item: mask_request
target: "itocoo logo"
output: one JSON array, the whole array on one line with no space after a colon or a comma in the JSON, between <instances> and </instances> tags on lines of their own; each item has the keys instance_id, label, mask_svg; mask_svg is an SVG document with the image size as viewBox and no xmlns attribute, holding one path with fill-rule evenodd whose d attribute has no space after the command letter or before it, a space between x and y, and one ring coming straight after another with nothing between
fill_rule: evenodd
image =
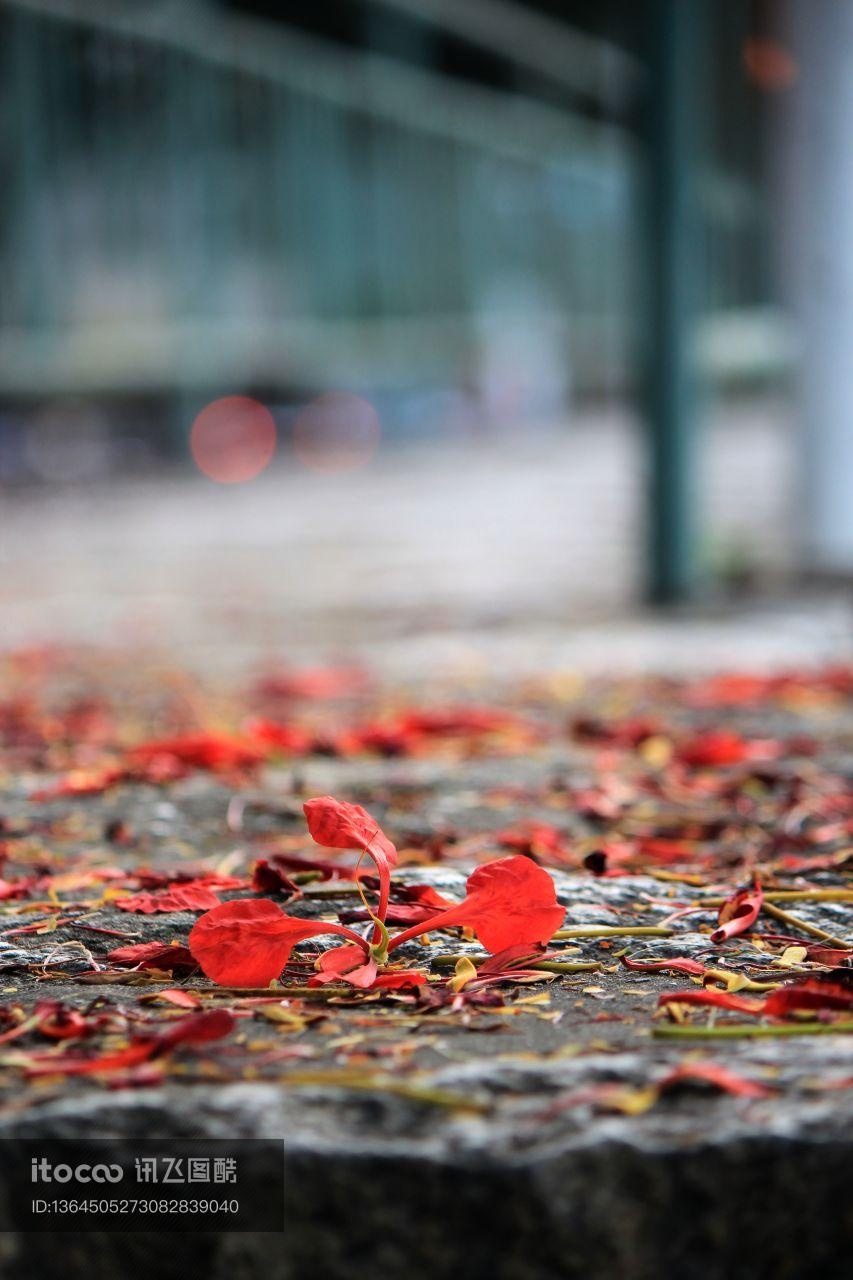
<instances>
[{"instance_id":1,"label":"itocoo logo","mask_svg":"<svg viewBox=\"0 0 853 1280\"><path fill-rule=\"evenodd\" d=\"M80 1164L73 1166L63 1163L53 1164L45 1158L33 1158L31 1162L31 1182L52 1182L67 1183L73 1180L82 1183L95 1182L93 1183L118 1182L123 1178L122 1167L116 1164Z\"/></svg>"}]
</instances>

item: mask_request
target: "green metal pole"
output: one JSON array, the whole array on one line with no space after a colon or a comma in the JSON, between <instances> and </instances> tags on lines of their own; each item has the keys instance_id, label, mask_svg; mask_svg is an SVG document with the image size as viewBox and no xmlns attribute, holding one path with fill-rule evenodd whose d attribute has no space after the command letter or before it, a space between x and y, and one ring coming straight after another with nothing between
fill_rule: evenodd
<instances>
[{"instance_id":1,"label":"green metal pole","mask_svg":"<svg viewBox=\"0 0 853 1280\"><path fill-rule=\"evenodd\" d=\"M647 407L650 458L648 504L650 547L648 591L654 603L678 603L694 595L697 586L695 420L696 412L695 347L700 268L694 177L701 130L699 116L704 0L650 0L648 8L650 45L647 132L647 166L648 200L646 237L648 272L649 327L645 340Z\"/></svg>"}]
</instances>

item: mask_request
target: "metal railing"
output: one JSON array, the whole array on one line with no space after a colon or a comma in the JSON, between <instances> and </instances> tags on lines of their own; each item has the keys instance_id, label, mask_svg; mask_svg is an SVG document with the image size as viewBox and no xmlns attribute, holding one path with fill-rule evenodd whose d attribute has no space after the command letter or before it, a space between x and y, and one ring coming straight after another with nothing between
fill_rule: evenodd
<instances>
[{"instance_id":1,"label":"metal railing","mask_svg":"<svg viewBox=\"0 0 853 1280\"><path fill-rule=\"evenodd\" d=\"M595 387L627 377L638 311L636 229L637 144L626 131L516 95L497 91L201 4L128 4L114 0L0 0L2 148L9 158L0 243L0 396L194 389L221 383L283 387L336 381L450 384L465 380L491 326L543 326L581 384ZM743 256L762 228L749 203L729 227L709 223L709 254ZM718 308L753 306L763 298L742 296L743 276L734 271L729 285L719 273ZM606 76L630 72L631 61L611 50ZM598 92L588 66L578 92Z\"/></svg>"}]
</instances>

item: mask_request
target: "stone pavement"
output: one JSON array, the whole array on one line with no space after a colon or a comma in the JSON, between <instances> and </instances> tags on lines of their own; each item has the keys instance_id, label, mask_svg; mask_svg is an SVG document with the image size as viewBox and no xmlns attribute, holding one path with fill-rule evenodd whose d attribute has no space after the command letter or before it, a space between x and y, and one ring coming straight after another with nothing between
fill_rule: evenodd
<instances>
[{"instance_id":1,"label":"stone pavement","mask_svg":"<svg viewBox=\"0 0 853 1280\"><path fill-rule=\"evenodd\" d=\"M212 715L226 727L258 699L242 686L229 702L219 681L198 683L174 669L146 670L124 656L21 654L6 673L45 708L72 708L76 742L28 711L7 722L3 814L10 881L24 868L56 876L58 903L36 907L44 888L6 902L1 958L7 1017L50 999L82 1014L118 1017L120 1029L52 1046L33 1031L1 1046L0 1136L272 1135L285 1141L287 1214L285 1235L21 1236L0 1196L7 1276L175 1274L240 1277L350 1276L356 1266L426 1277L769 1277L837 1274L853 1233L848 1194L853 1105L848 1033L817 1034L813 1016L799 1035L752 1035L770 1022L700 1008L674 1020L657 1006L660 994L702 985L681 973L626 970L617 953L642 961L689 958L748 982L845 975L773 945L709 942L718 909L701 907L760 868L765 885L836 894L790 907L804 931L766 919L764 931L852 938L843 824L835 819L853 746L849 702L840 676L808 677L719 704L727 686L665 680L584 682L566 674L530 681L421 682L290 704L289 717L327 734L381 713L386 725L402 707L441 707L453 689L478 707L486 701L537 726L532 740L519 729L438 741L410 757L327 745L242 778L192 770L161 786L132 781L95 794L29 798L87 757L95 774L117 738L133 742L174 716ZM457 899L472 864L524 848L552 870L569 926L589 933L564 943L564 963L596 966L496 988L495 1002L466 999L429 1008L411 997L297 991L278 1000L279 1021L194 974L117 971L106 957L118 941L185 942L196 913L126 913L89 875L115 867L128 875L207 871L243 876L259 854L313 855L301 814L301 798L324 792L366 804L403 851L396 884L426 883ZM186 1015L159 995L176 987L203 1009L228 1006L241 1016L224 1044L185 1048L141 1068L75 1076L38 1068L38 1053L92 1056L126 1043L122 1019L170 1024ZM741 742L770 742L767 759L667 772L681 745L722 725ZM289 911L311 916L359 906L348 881L307 882ZM439 979L449 971L435 957L484 956L474 942L439 934L407 953ZM694 1079L656 1091L676 1066L699 1062L732 1071L747 1093L730 1095ZM601 850L628 874L601 877L583 860ZM667 929L662 935L606 935L613 927ZM722 1024L741 1028L737 1038L702 1037ZM626 726L631 743L607 739L608 726ZM274 675L265 686L268 713L279 696ZM643 779L665 787L659 799L640 786Z\"/></svg>"},{"instance_id":2,"label":"stone pavement","mask_svg":"<svg viewBox=\"0 0 853 1280\"><path fill-rule=\"evenodd\" d=\"M355 473L319 474L308 471L284 450L267 472L248 485L218 486L198 476L174 474L3 493L0 547L0 635L5 646L55 639L172 647L182 661L240 672L259 655L281 653L314 664L330 651L359 656L380 669L424 671L424 662L461 664L481 647L510 664L594 664L603 640L615 662L637 669L635 635L646 663L670 670L672 655L695 666L737 662L737 655L713 654L692 629L664 655L657 623L632 624L642 586L644 465L639 424L616 407L583 414L558 429L532 428L503 438L386 449ZM762 574L772 585L795 566L800 515L796 500L796 453L787 411L779 406L744 406L713 417L702 445L703 563L712 574ZM788 647L790 661L800 662L809 649L818 661L830 645L849 642L850 610L800 609L797 601L786 609L785 641L773 616L733 638L765 660ZM515 643L516 635L532 637L529 653Z\"/></svg>"}]
</instances>

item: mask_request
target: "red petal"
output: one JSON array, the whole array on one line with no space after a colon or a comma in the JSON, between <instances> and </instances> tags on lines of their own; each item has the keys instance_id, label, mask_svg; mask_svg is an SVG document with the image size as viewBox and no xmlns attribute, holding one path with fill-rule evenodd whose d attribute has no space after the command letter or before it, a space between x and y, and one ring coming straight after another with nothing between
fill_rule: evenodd
<instances>
[{"instance_id":1,"label":"red petal","mask_svg":"<svg viewBox=\"0 0 853 1280\"><path fill-rule=\"evenodd\" d=\"M417 971L402 971L395 970L378 973L371 989L379 989L394 990L420 986L425 984L427 979L425 974Z\"/></svg>"},{"instance_id":2,"label":"red petal","mask_svg":"<svg viewBox=\"0 0 853 1280\"><path fill-rule=\"evenodd\" d=\"M733 1011L759 1015L765 1011L765 1000L756 1000L722 991L706 989L701 991L697 988L675 992L664 993L659 998L659 1005L674 1003L694 1004L717 1007Z\"/></svg>"},{"instance_id":3,"label":"red petal","mask_svg":"<svg viewBox=\"0 0 853 1280\"><path fill-rule=\"evenodd\" d=\"M431 929L463 924L473 929L483 946L491 952L499 952L509 948L548 941L563 922L565 911L557 902L554 884L549 874L525 856L495 860L477 868L467 880L467 897L463 902L409 929L391 940L392 948Z\"/></svg>"},{"instance_id":4,"label":"red petal","mask_svg":"<svg viewBox=\"0 0 853 1280\"><path fill-rule=\"evenodd\" d=\"M323 954L318 963L319 973L310 980L310 985L321 985L329 982L342 981L359 988L368 988L372 986L377 974L377 962L371 958L365 962L365 953L355 945L345 945L330 949Z\"/></svg>"},{"instance_id":5,"label":"red petal","mask_svg":"<svg viewBox=\"0 0 853 1280\"><path fill-rule=\"evenodd\" d=\"M308 800L303 807L310 833L315 842L326 847L349 849L359 849L383 855L390 865L396 865L397 857L395 847L369 813L361 806L339 801L329 795Z\"/></svg>"},{"instance_id":6,"label":"red petal","mask_svg":"<svg viewBox=\"0 0 853 1280\"><path fill-rule=\"evenodd\" d=\"M550 875L528 858L520 856L484 864L474 871L467 883L468 896L479 898L474 919L468 921L485 948L494 953L513 946L547 942L564 921L565 911L557 902L554 883Z\"/></svg>"},{"instance_id":7,"label":"red petal","mask_svg":"<svg viewBox=\"0 0 853 1280\"><path fill-rule=\"evenodd\" d=\"M199 733L142 743L128 753L128 759L134 764L145 767L166 758L191 768L220 772L251 767L259 763L266 754L248 740L224 734Z\"/></svg>"},{"instance_id":8,"label":"red petal","mask_svg":"<svg viewBox=\"0 0 853 1280\"><path fill-rule=\"evenodd\" d=\"M196 967L196 961L188 949L182 946L157 942L149 942L120 947L109 952L106 958L113 964L135 966L143 968L157 968L165 970Z\"/></svg>"},{"instance_id":9,"label":"red petal","mask_svg":"<svg viewBox=\"0 0 853 1280\"><path fill-rule=\"evenodd\" d=\"M840 985L814 981L806 981L780 988L769 994L764 1003L764 1012L771 1016L780 1016L797 1009L820 1009L847 1010L853 1008L853 990Z\"/></svg>"},{"instance_id":10,"label":"red petal","mask_svg":"<svg viewBox=\"0 0 853 1280\"><path fill-rule=\"evenodd\" d=\"M720 909L718 919L721 926L712 933L711 941L717 945L748 930L756 921L763 902L763 892L757 883L754 888L741 890L726 901Z\"/></svg>"},{"instance_id":11,"label":"red petal","mask_svg":"<svg viewBox=\"0 0 853 1280\"><path fill-rule=\"evenodd\" d=\"M701 734L681 744L676 753L676 758L681 762L693 768L712 767L723 767L739 763L754 757L756 744L748 742L735 733L725 730L718 730Z\"/></svg>"},{"instance_id":12,"label":"red petal","mask_svg":"<svg viewBox=\"0 0 853 1280\"><path fill-rule=\"evenodd\" d=\"M735 1096L754 1097L767 1097L772 1095L772 1091L729 1070L719 1064L709 1061L684 1061L659 1082L659 1089L663 1092L685 1082L704 1082Z\"/></svg>"},{"instance_id":13,"label":"red petal","mask_svg":"<svg viewBox=\"0 0 853 1280\"><path fill-rule=\"evenodd\" d=\"M156 892L143 892L133 896L117 899L116 904L121 910L146 914L187 910L206 911L220 905L218 896L206 885L189 883L182 885L174 885L167 890Z\"/></svg>"},{"instance_id":14,"label":"red petal","mask_svg":"<svg viewBox=\"0 0 853 1280\"><path fill-rule=\"evenodd\" d=\"M28 1076L51 1074L78 1075L119 1070L136 1065L184 1043L201 1043L222 1038L232 1030L235 1021L233 1015L223 1008L190 1015L159 1035L140 1037L124 1049L93 1058L83 1058L77 1055L54 1057L46 1055L33 1060L25 1069Z\"/></svg>"},{"instance_id":15,"label":"red petal","mask_svg":"<svg viewBox=\"0 0 853 1280\"><path fill-rule=\"evenodd\" d=\"M226 1009L216 1009L198 1013L181 1020L156 1038L157 1052L185 1043L201 1043L222 1038L232 1030L235 1024L234 1016Z\"/></svg>"},{"instance_id":16,"label":"red petal","mask_svg":"<svg viewBox=\"0 0 853 1280\"><path fill-rule=\"evenodd\" d=\"M455 905L451 900L438 893L432 886L425 884L396 885L395 895L405 902L419 904L437 909L443 909Z\"/></svg>"},{"instance_id":17,"label":"red petal","mask_svg":"<svg viewBox=\"0 0 853 1280\"><path fill-rule=\"evenodd\" d=\"M275 892L286 893L289 899L298 896L301 892L299 886L293 881L279 868L266 859L261 857L255 864L253 868L251 887L257 892L271 893Z\"/></svg>"},{"instance_id":18,"label":"red petal","mask_svg":"<svg viewBox=\"0 0 853 1280\"><path fill-rule=\"evenodd\" d=\"M288 916L274 903L268 900L248 900L222 904L200 917L189 935L189 947L205 974L219 984L240 987L264 987L277 978L286 964L293 946L302 939L319 934L336 931L335 926L322 922L300 920Z\"/></svg>"},{"instance_id":19,"label":"red petal","mask_svg":"<svg viewBox=\"0 0 853 1280\"><path fill-rule=\"evenodd\" d=\"M398 863L396 848L369 813L361 806L339 801L329 795L308 800L303 807L311 836L318 843L328 847L350 849L362 849L375 862L380 880L380 895L376 914L380 921L384 921L390 893L390 868ZM374 944L380 941L381 930L377 924L373 937Z\"/></svg>"},{"instance_id":20,"label":"red petal","mask_svg":"<svg viewBox=\"0 0 853 1280\"><path fill-rule=\"evenodd\" d=\"M315 986L337 981L342 981L361 989L386 989L391 990L421 985L426 982L426 974L414 971L397 970L378 972L376 962L371 960L364 964L364 954L356 946L341 946L324 953L318 963L319 972L310 979L309 985Z\"/></svg>"}]
</instances>

